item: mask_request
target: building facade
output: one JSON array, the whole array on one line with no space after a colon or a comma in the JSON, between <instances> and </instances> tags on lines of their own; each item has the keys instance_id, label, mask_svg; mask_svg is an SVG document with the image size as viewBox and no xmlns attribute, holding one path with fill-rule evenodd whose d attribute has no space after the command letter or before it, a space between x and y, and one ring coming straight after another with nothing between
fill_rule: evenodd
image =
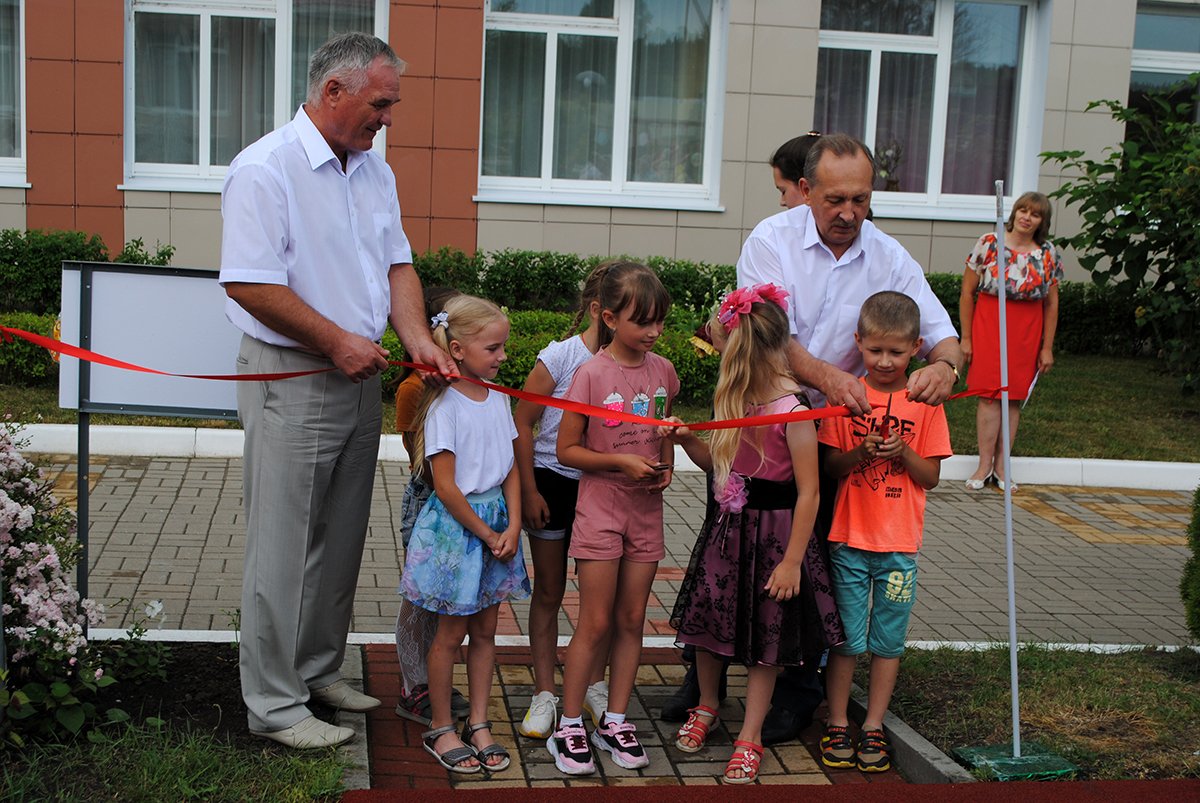
<instances>
[{"instance_id":1,"label":"building facade","mask_svg":"<svg viewBox=\"0 0 1200 803\"><path fill-rule=\"evenodd\" d=\"M1054 190L1062 181L1058 170L1039 159L1040 152L1079 148L1097 157L1125 133L1103 110L1087 111L1088 102L1162 86L1200 68L1200 3L1127 0L294 0L0 0L0 228L76 229L100 234L114 253L130 238L175 245L177 266L218 267L220 236L220 188L226 165L244 145L289 119L304 98L306 56L333 31L373 30L408 62L394 123L375 143L396 173L405 227L415 249L542 249L601 255L664 256L731 264L753 225L779 208L767 160L779 144L810 129L851 132L874 147L884 170L873 201L877 225L897 237L929 271L959 271L973 242L995 219L994 181L1003 180L1008 200L1026 189ZM1073 232L1072 210L1058 207L1054 233Z\"/></svg>"}]
</instances>

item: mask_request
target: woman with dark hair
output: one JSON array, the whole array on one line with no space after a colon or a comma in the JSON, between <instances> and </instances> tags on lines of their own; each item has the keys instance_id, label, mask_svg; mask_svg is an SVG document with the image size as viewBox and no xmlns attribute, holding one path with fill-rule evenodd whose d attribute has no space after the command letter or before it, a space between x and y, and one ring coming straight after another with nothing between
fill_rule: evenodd
<instances>
[{"instance_id":1,"label":"woman with dark hair","mask_svg":"<svg viewBox=\"0 0 1200 803\"><path fill-rule=\"evenodd\" d=\"M1053 345L1058 319L1058 285L1063 273L1058 253L1048 238L1051 216L1050 200L1042 193L1028 192L1017 198L1005 226L1006 267L1005 278L1010 434L1010 447L1016 436L1021 405L1035 377L1053 367ZM965 364L970 364L967 385L970 390L994 390L1000 387L998 276L996 235L990 232L980 237L966 262L960 298L961 341ZM980 397L977 412L979 465L965 484L969 490L979 490L992 481L1003 491L1005 484L1001 437L1001 410L997 393L990 397ZM1010 490L1018 490L1015 481Z\"/></svg>"},{"instance_id":2,"label":"woman with dark hair","mask_svg":"<svg viewBox=\"0 0 1200 803\"><path fill-rule=\"evenodd\" d=\"M803 135L790 139L778 148L770 158L769 163L772 167L774 183L780 194L780 205L785 208L792 208L804 202L799 185L808 151L821 135L818 131L810 131Z\"/></svg>"}]
</instances>

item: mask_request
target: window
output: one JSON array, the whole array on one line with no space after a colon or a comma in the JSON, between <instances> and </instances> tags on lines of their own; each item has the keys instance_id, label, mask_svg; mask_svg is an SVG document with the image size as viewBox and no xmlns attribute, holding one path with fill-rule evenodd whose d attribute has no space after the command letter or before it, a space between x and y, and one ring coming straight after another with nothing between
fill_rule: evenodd
<instances>
[{"instance_id":1,"label":"window","mask_svg":"<svg viewBox=\"0 0 1200 803\"><path fill-rule=\"evenodd\" d=\"M290 119L306 95L308 58L332 33L349 31L376 31L386 0L248 0L133 0L131 34L127 40L129 98L126 130L134 133L126 139L127 188L218 190L227 166L242 148Z\"/></svg>"},{"instance_id":2,"label":"window","mask_svg":"<svg viewBox=\"0 0 1200 803\"><path fill-rule=\"evenodd\" d=\"M726 0L491 0L486 7L479 192L476 200L696 209L717 209L719 162L720 105L717 92Z\"/></svg>"},{"instance_id":3,"label":"window","mask_svg":"<svg viewBox=\"0 0 1200 803\"><path fill-rule=\"evenodd\" d=\"M1146 109L1145 98L1147 93L1180 85L1188 75L1200 72L1200 15L1195 7L1189 8L1174 4L1139 3L1135 26L1128 106ZM1172 97L1177 103L1193 102L1193 119L1200 123L1200 108L1194 83L1192 89L1180 88ZM1127 128L1126 136L1137 136Z\"/></svg>"},{"instance_id":4,"label":"window","mask_svg":"<svg viewBox=\"0 0 1200 803\"><path fill-rule=\"evenodd\" d=\"M15 184L24 185L25 177L24 163L23 78L24 74L22 4L19 0L0 0L0 184L10 185Z\"/></svg>"},{"instance_id":5,"label":"window","mask_svg":"<svg viewBox=\"0 0 1200 803\"><path fill-rule=\"evenodd\" d=\"M964 2L955 0L844 0L822 3L814 127L821 131L846 131L872 146L881 170L873 205L881 215L973 219L994 208L994 181L1001 178L1010 197L1036 184L1040 123L1040 100L1032 97L1033 24L1037 6L1026 0Z\"/></svg>"}]
</instances>

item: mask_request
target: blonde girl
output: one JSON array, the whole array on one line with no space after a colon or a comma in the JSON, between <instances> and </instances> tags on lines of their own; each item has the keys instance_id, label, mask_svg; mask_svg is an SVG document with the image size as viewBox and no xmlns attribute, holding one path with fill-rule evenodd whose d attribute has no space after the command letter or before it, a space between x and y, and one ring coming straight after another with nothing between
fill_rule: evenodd
<instances>
[{"instance_id":1,"label":"blonde girl","mask_svg":"<svg viewBox=\"0 0 1200 803\"><path fill-rule=\"evenodd\" d=\"M745 715L723 778L728 783L749 783L756 779L763 752L761 731L780 668L818 659L824 648L841 640L840 625L829 589L827 568L813 531L818 502L817 436L811 420L715 430L707 446L685 427L670 434L700 466L712 472L716 505L705 520L671 617L680 644L694 646L701 699L677 734L675 746L685 753L699 752L718 719L719 680L725 661L737 661L748 667ZM713 403L717 420L777 414L806 409L806 404L788 366L789 334L785 292L773 284L735 290L724 299L709 327L723 354Z\"/></svg>"},{"instance_id":2,"label":"blonde girl","mask_svg":"<svg viewBox=\"0 0 1200 803\"><path fill-rule=\"evenodd\" d=\"M501 310L485 299L462 295L450 299L431 320L434 341L452 356L463 379L450 387L429 393L416 415L414 453L422 457L421 470L430 474L434 491L417 518L409 544L400 591L413 604L439 614L437 630L427 656L431 727L422 736L424 747L445 769L460 773L503 770L511 764L508 752L494 741L487 716L494 662L497 609L502 601L530 596L520 543L520 490L512 443L517 435L506 396L468 380L493 380L506 356L509 322ZM451 680L456 655L468 633L467 671L470 709L461 735L457 734L451 707Z\"/></svg>"}]
</instances>

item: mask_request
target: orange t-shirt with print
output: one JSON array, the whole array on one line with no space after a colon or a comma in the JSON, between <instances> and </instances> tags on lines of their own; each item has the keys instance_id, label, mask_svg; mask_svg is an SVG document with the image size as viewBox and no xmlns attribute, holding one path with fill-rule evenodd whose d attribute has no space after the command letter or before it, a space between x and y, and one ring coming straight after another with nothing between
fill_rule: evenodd
<instances>
[{"instance_id":1,"label":"orange t-shirt with print","mask_svg":"<svg viewBox=\"0 0 1200 803\"><path fill-rule=\"evenodd\" d=\"M862 461L840 484L828 540L871 552L917 552L921 546L926 498L926 490L913 481L900 459L875 458ZM947 422L943 408L909 401L903 390L891 394L890 427L922 458L944 458L952 455ZM857 447L868 433L879 428L883 422L889 394L873 389L862 379L872 411L867 415L826 419L819 430L819 441L845 452Z\"/></svg>"}]
</instances>

